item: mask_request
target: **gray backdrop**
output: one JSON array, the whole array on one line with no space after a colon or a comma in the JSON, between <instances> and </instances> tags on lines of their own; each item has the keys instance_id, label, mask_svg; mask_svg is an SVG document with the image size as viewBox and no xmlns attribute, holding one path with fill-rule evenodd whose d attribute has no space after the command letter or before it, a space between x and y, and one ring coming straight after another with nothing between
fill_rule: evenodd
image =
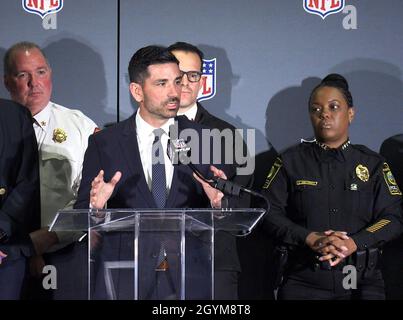
<instances>
[{"instance_id":1,"label":"gray backdrop","mask_svg":"<svg viewBox=\"0 0 403 320\"><path fill-rule=\"evenodd\" d=\"M109 122L127 118L135 108L128 93L127 64L135 50L149 44L167 45L177 41L188 41L201 47L207 58L217 58L217 93L214 99L202 102L208 110L238 127L256 129L256 152L268 149L267 138L279 151L312 135L307 113L307 100L309 93L321 77L330 72L341 72L350 82L358 116L350 131L353 143L362 143L377 151L384 139L403 131L401 112L403 101L402 79L403 59L403 0L374 1L346 1L346 5L354 5L357 11L357 30L345 30L342 23L347 15L343 12L329 16L324 20L303 10L303 0L272 1L268 0L169 0L120 0L120 49L117 45L118 0L65 0L63 10L57 14L57 30L44 30L40 16L24 12L20 0L3 0L0 15L0 58L11 44L23 40L34 41L43 47L53 67L54 77L53 101L83 111L101 126ZM119 93L120 111L118 115L117 73L119 59ZM0 97L9 97L4 87L0 84Z\"/></svg>"}]
</instances>

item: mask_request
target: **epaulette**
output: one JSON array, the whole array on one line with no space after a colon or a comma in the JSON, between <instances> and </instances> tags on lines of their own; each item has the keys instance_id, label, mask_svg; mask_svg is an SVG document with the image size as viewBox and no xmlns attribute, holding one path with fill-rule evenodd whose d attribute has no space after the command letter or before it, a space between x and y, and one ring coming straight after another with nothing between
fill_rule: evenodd
<instances>
[{"instance_id":1,"label":"epaulette","mask_svg":"<svg viewBox=\"0 0 403 320\"><path fill-rule=\"evenodd\" d=\"M384 161L384 158L378 153L374 151L363 145L353 144L350 145L353 147L353 148L358 150L364 153L364 154L378 158L380 160Z\"/></svg>"}]
</instances>

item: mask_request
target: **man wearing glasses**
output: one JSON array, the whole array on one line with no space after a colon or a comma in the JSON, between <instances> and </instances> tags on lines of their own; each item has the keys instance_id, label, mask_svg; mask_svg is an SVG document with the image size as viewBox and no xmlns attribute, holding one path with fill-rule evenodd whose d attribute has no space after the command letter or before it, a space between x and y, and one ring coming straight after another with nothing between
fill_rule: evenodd
<instances>
[{"instance_id":1,"label":"man wearing glasses","mask_svg":"<svg viewBox=\"0 0 403 320\"><path fill-rule=\"evenodd\" d=\"M219 130L223 130L227 128L234 130L234 126L210 114L201 104L197 102L197 97L202 85L201 76L202 76L203 56L203 52L195 46L184 42L178 42L168 47L169 51L178 59L179 63L180 69L184 74L182 81L182 91L180 101L180 107L177 115L184 115L191 120L211 128L218 128Z\"/></svg>"},{"instance_id":2,"label":"man wearing glasses","mask_svg":"<svg viewBox=\"0 0 403 320\"><path fill-rule=\"evenodd\" d=\"M181 85L182 87L179 110L177 115L185 115L188 119L207 127L211 129L217 129L221 132L226 129L231 130L234 142L236 132L234 126L210 114L197 100L198 94L202 85L201 81L203 61L203 52L198 48L191 44L183 42L177 42L167 48L176 57L179 62L179 67L183 74ZM215 257L215 299L238 299L238 278L241 269L236 247L236 238L227 233L220 232L216 234ZM229 176L230 179L234 177L236 173L236 168L241 165L235 162L235 142L232 149L233 155L233 160ZM236 182L249 187L251 180L251 176L237 176ZM250 207L249 199L241 199L237 205L239 207ZM247 151L245 143L243 149L237 152ZM220 143L223 148L225 143ZM224 154L224 149L221 153ZM226 161L223 158L222 162Z\"/></svg>"}]
</instances>

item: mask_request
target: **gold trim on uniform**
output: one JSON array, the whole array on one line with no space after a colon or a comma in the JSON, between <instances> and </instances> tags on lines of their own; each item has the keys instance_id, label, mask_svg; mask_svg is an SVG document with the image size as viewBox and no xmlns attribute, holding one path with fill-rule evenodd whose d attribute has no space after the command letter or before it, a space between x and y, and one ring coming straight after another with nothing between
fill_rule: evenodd
<instances>
[{"instance_id":1,"label":"gold trim on uniform","mask_svg":"<svg viewBox=\"0 0 403 320\"><path fill-rule=\"evenodd\" d=\"M275 177L282 166L282 161L281 159L277 157L267 176L266 180L263 186L263 189L268 189L271 183Z\"/></svg>"},{"instance_id":2,"label":"gold trim on uniform","mask_svg":"<svg viewBox=\"0 0 403 320\"><path fill-rule=\"evenodd\" d=\"M368 182L369 178L369 171L367 167L361 164L360 164L356 167L355 171L357 176L360 180L364 182Z\"/></svg>"},{"instance_id":3,"label":"gold trim on uniform","mask_svg":"<svg viewBox=\"0 0 403 320\"><path fill-rule=\"evenodd\" d=\"M382 219L375 224L371 226L366 229L367 231L373 233L379 230L391 222L390 220Z\"/></svg>"},{"instance_id":4,"label":"gold trim on uniform","mask_svg":"<svg viewBox=\"0 0 403 320\"><path fill-rule=\"evenodd\" d=\"M329 147L325 144L321 142L319 142L316 140L315 139L315 143L321 148L325 150L328 150L332 148ZM347 149L351 143L350 140L347 140L347 141L339 147L343 150Z\"/></svg>"},{"instance_id":5,"label":"gold trim on uniform","mask_svg":"<svg viewBox=\"0 0 403 320\"><path fill-rule=\"evenodd\" d=\"M66 133L63 129L57 128L53 130L53 141L60 143L65 142L67 138L67 134Z\"/></svg>"},{"instance_id":6,"label":"gold trim on uniform","mask_svg":"<svg viewBox=\"0 0 403 320\"><path fill-rule=\"evenodd\" d=\"M296 183L297 186L303 185L316 186L318 185L318 182L317 181L301 180L297 180Z\"/></svg>"},{"instance_id":7,"label":"gold trim on uniform","mask_svg":"<svg viewBox=\"0 0 403 320\"><path fill-rule=\"evenodd\" d=\"M393 175L387 163L384 163L383 166L383 173L384 179L388 187L389 191L391 194L392 195L402 195L402 193L399 188Z\"/></svg>"}]
</instances>

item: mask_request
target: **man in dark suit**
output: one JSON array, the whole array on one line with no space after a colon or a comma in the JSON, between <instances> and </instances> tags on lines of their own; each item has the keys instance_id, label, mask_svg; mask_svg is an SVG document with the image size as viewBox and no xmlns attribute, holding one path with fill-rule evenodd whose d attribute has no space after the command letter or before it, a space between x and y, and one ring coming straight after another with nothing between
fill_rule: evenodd
<instances>
[{"instance_id":1,"label":"man in dark suit","mask_svg":"<svg viewBox=\"0 0 403 320\"><path fill-rule=\"evenodd\" d=\"M194 180L192 170L187 166L173 166L166 153L171 125L177 124L179 133L186 129L193 129L200 138L202 127L183 117L174 118L178 112L181 89L182 74L179 69L177 60L165 47L149 46L136 51L129 64L130 92L139 105L138 111L130 118L90 137L84 161L82 179L75 208L88 208L89 204L94 208L102 208L107 204L107 208L209 208L221 202L222 194L207 188ZM200 161L203 152L211 150L202 149L203 143L199 143L199 158L195 167L205 176L211 175L224 176L224 172L218 169L205 164ZM236 290L219 287L215 291L215 299L227 299L236 298ZM122 243L129 243L122 236L107 239L112 248L120 248ZM156 164L154 157L162 160ZM162 162L162 170L156 166ZM154 250L151 242L148 250Z\"/></svg>"},{"instance_id":2,"label":"man in dark suit","mask_svg":"<svg viewBox=\"0 0 403 320\"><path fill-rule=\"evenodd\" d=\"M167 47L171 52L179 61L179 68L184 74L182 81L182 90L178 115L185 115L188 119L207 127L211 129L217 129L220 134L226 132L231 134L232 144L225 144L224 135L221 142L223 158L223 162L231 164L229 179L233 177L238 173L238 182L246 186L251 183L251 172L245 172L248 170L241 170L240 173L235 169L246 166L249 159L247 157L247 148L241 136L233 125L209 113L197 100L199 92L202 86L202 75L204 54L200 49L193 45L185 42L177 42ZM229 151L224 148L229 146ZM229 154L231 154L232 159L229 158Z\"/></svg>"},{"instance_id":3,"label":"man in dark suit","mask_svg":"<svg viewBox=\"0 0 403 320\"><path fill-rule=\"evenodd\" d=\"M223 158L223 162L230 162L229 178L239 184L251 188L253 179L252 173L254 168L250 171L250 166L247 147L239 133L233 125L211 114L197 101L199 92L202 86L202 74L204 53L197 47L191 44L184 42L176 42L168 47L178 60L180 69L185 75L182 81L182 90L178 115L185 115L188 119L212 129L216 129L222 135L221 142ZM256 242L261 238L256 238L262 232L257 228L250 237L236 239L228 234L219 234L220 244L223 243L227 248L222 248L220 258L217 262L216 273L220 274L219 280L238 286L239 298L254 298L258 295L250 295L249 292L257 292L256 283L253 283L253 279L257 278L257 284L261 284L261 275L256 273L257 266L264 263L256 259L251 259L254 255L256 248L260 248ZM249 197L245 196L237 202L237 207L247 208L251 206ZM232 143L225 143L225 132L232 136ZM250 269L254 270L249 273L244 271ZM228 254L236 259L229 259ZM232 161L228 156L232 156ZM261 255L261 252L255 254Z\"/></svg>"},{"instance_id":4,"label":"man in dark suit","mask_svg":"<svg viewBox=\"0 0 403 320\"><path fill-rule=\"evenodd\" d=\"M385 289L386 299L397 300L403 299L403 236L401 236L397 239L385 245L383 252L383 265L382 270L385 283ZM380 154L384 156L392 171L400 190L403 188L403 134L390 137L383 142L380 149Z\"/></svg>"},{"instance_id":5,"label":"man in dark suit","mask_svg":"<svg viewBox=\"0 0 403 320\"><path fill-rule=\"evenodd\" d=\"M40 213L38 159L37 145L35 136L32 126L32 118L29 112L23 107L10 101L0 99L0 299L19 299L26 266L26 260L33 252L33 247L28 233L38 226Z\"/></svg>"}]
</instances>

